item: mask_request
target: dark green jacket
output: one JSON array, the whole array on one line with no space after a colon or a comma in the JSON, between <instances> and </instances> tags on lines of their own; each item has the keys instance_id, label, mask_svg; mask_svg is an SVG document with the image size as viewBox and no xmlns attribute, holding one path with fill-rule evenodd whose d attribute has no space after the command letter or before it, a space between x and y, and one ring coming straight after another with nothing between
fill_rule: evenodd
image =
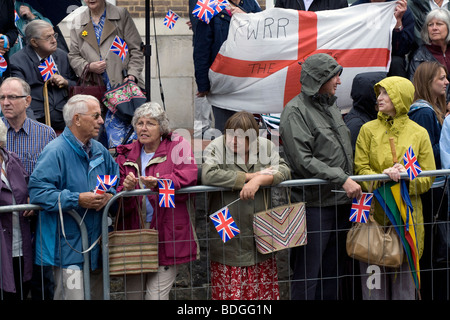
<instances>
[{"instance_id":1,"label":"dark green jacket","mask_svg":"<svg viewBox=\"0 0 450 320\"><path fill-rule=\"evenodd\" d=\"M344 122L340 111L336 104L336 97L318 94L320 87L342 69L335 60L325 54L317 54L307 59L313 64L304 64L301 77L302 92L288 103L281 114L280 125L280 132L286 157L292 172L293 179L307 179L314 178L328 180L331 184L300 187L292 190L292 202L306 201L308 206L329 206L340 204L350 203L351 199L346 196L345 192L332 192L332 190L343 190L341 187L349 176L353 174L353 155L351 143L350 132Z\"/></svg>"}]
</instances>

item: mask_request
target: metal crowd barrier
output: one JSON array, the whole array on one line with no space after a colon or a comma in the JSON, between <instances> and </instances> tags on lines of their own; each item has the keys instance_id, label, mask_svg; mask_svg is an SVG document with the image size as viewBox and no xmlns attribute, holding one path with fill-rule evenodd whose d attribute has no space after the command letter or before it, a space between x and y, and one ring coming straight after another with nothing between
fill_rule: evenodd
<instances>
[{"instance_id":1,"label":"metal crowd barrier","mask_svg":"<svg viewBox=\"0 0 450 320\"><path fill-rule=\"evenodd\" d=\"M102 233L102 243L103 265L104 300L110 300L110 284L108 246L108 212L114 202L121 197L140 196L144 195L157 194L147 189L138 189L140 190L124 191L119 193L112 197L105 207L103 212ZM320 179L298 179L285 181L277 185L276 187L295 187L328 184L328 181ZM192 193L207 192L228 191L228 188L215 187L209 186L199 185L197 186L187 187L176 191L176 193ZM387 174L376 174L370 175L350 176L350 178L358 182L363 181L386 181L391 180ZM450 169L445 170L436 170L422 171L417 177L438 176L445 176L450 175ZM409 177L407 173L401 173L400 175L401 179L408 179Z\"/></svg>"},{"instance_id":2,"label":"metal crowd barrier","mask_svg":"<svg viewBox=\"0 0 450 320\"><path fill-rule=\"evenodd\" d=\"M109 231L108 214L114 202L123 197L141 196L143 195L156 194L156 192L146 189L141 189L137 190L120 192L112 197L105 207L102 214L102 239L101 244L102 248L103 282L104 300L110 300L110 280L109 267L108 244L108 235ZM296 187L328 184L327 180L317 179L300 179L284 181L275 187ZM176 191L176 193L191 193L226 191L230 189L226 188L209 186L199 185L197 186L187 187ZM90 301L89 253L84 253L83 276L85 299ZM0 206L0 214L15 211L33 210L38 211L43 210L40 206L29 204L22 204L22 205ZM356 181L385 181L390 180L387 174L375 174L373 175L353 176L349 177ZM443 170L438 170L422 171L418 177L435 176L450 176L450 168ZM83 250L87 250L89 246L85 223L83 222L80 227L82 239ZM73 210L67 212L79 223L82 218ZM405 173L400 174L401 179L407 179L408 175Z\"/></svg>"}]
</instances>

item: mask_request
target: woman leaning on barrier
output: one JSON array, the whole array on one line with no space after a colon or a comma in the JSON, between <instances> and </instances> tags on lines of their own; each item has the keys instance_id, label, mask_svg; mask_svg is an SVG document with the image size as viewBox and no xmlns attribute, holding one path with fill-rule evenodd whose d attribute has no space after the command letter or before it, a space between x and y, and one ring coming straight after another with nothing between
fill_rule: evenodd
<instances>
[{"instance_id":1,"label":"woman leaning on barrier","mask_svg":"<svg viewBox=\"0 0 450 320\"><path fill-rule=\"evenodd\" d=\"M139 139L131 144L117 146L118 156L116 160L120 169L120 180L117 192L146 188L158 191L157 179L171 179L175 190L195 185L197 181L198 169L189 143L180 136L169 131L169 121L165 112L159 104L151 102L141 105L135 112L131 122ZM195 231L191 225L189 211L190 205L193 201L188 194L175 194L175 208L163 208L158 205L158 195L153 195L124 198L124 217L119 217L119 229L140 229L139 221L133 213L142 211L146 217L147 227L158 230L159 238L158 253L159 267L158 272L126 276L127 299L142 299L142 285L145 292L145 300L165 300L169 298L169 294L176 277L176 265L189 262L195 260L200 252Z\"/></svg>"},{"instance_id":2,"label":"woman leaning on barrier","mask_svg":"<svg viewBox=\"0 0 450 320\"><path fill-rule=\"evenodd\" d=\"M397 158L401 159L411 145L422 170L435 170L435 165L433 152L427 130L408 118L407 114L414 97L414 86L408 79L401 77L388 77L377 83L374 88L377 95L378 112L377 119L363 125L357 138L355 154L355 174L360 175L378 174L383 173L388 175L393 181L399 181L400 173L406 171L405 167L399 163L394 163L389 140L393 136L396 149ZM415 289L407 260L398 269L390 268L384 268L380 280L381 289L368 289L366 282L369 275L365 273L369 264L360 261L362 277L362 287L363 299L368 300L415 299ZM424 245L424 231L421 200L420 196L430 188L433 179L429 177L420 177L409 182L409 193L413 207L413 216L415 225L419 256L422 256ZM382 207L374 197L374 218L380 225L388 225L389 221ZM363 182L363 190L368 191L369 182Z\"/></svg>"},{"instance_id":3,"label":"woman leaning on barrier","mask_svg":"<svg viewBox=\"0 0 450 320\"><path fill-rule=\"evenodd\" d=\"M14 211L0 214L0 299L7 300L22 300L26 299L29 291L33 263L30 224L28 218L32 213L32 211ZM7 129L4 123L0 119L0 162L1 170L0 193L0 206L5 206L23 204L28 204L28 191L27 187L28 179L28 175L17 155L8 151L4 147L6 143Z\"/></svg>"},{"instance_id":4,"label":"woman leaning on barrier","mask_svg":"<svg viewBox=\"0 0 450 320\"><path fill-rule=\"evenodd\" d=\"M252 114L243 111L235 114L229 118L225 125L225 134L211 142L204 152L204 162L202 166L202 184L231 188L231 191L215 192L209 194L208 213L213 214L227 205L232 217L240 231L239 234L224 243L210 222L209 241L212 295L212 300L241 299L274 300L279 299L278 276L275 256L271 254L264 255L258 252L256 246L253 234L253 225L254 213L268 209L265 205L266 199L270 202L270 190L261 190L261 186L275 185L291 178L289 166L279 155L272 142L259 136L258 126ZM241 199L232 204L237 199Z\"/></svg>"}]
</instances>

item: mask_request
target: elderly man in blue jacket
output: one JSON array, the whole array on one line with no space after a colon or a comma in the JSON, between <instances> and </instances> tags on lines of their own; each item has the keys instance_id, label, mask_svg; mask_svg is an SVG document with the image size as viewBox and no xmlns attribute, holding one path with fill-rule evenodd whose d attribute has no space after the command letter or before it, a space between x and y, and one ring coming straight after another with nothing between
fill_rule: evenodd
<instances>
[{"instance_id":1,"label":"elderly man in blue jacket","mask_svg":"<svg viewBox=\"0 0 450 320\"><path fill-rule=\"evenodd\" d=\"M102 227L102 209L116 191L112 187L107 193L99 194L92 192L97 184L97 175L119 175L119 168L107 149L94 139L98 134L103 121L99 102L95 97L83 95L77 95L69 99L63 110L66 127L61 135L46 146L43 151L30 178L29 185L30 202L41 206L44 210L39 213L36 234L36 254L35 263L39 265L53 266L55 279L55 299L84 299L84 295L82 283L83 274L82 269L83 262L81 233L79 225L66 211L75 210L84 220L88 235L89 245L93 244L100 236ZM93 271L100 267L100 248L97 243L90 252L90 266ZM101 285L97 290L91 285L92 298L102 298ZM91 273L91 284L97 283L101 283L101 273Z\"/></svg>"}]
</instances>

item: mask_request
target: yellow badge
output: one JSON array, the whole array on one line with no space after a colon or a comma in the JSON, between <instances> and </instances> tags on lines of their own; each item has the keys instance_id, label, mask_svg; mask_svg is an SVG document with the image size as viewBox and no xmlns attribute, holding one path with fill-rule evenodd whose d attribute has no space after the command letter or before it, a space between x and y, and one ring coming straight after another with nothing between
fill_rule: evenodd
<instances>
[{"instance_id":1,"label":"yellow badge","mask_svg":"<svg viewBox=\"0 0 450 320\"><path fill-rule=\"evenodd\" d=\"M88 33L85 29L81 34L83 37L84 35L84 37L88 35Z\"/></svg>"}]
</instances>

